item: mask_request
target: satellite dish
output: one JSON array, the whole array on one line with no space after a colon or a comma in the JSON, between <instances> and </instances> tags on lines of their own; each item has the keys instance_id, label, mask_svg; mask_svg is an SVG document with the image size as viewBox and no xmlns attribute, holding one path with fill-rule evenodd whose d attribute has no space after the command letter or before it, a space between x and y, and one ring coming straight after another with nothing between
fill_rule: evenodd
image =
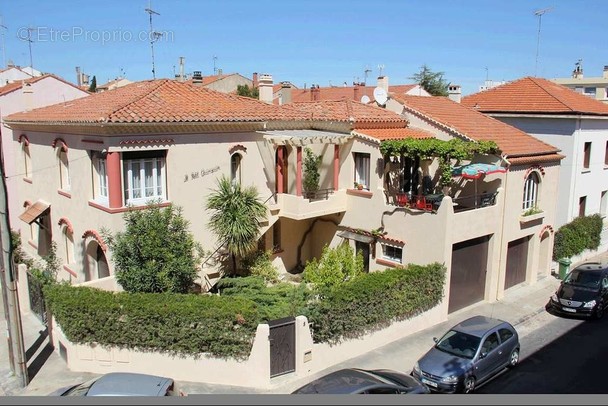
<instances>
[{"instance_id":1,"label":"satellite dish","mask_svg":"<svg viewBox=\"0 0 608 406\"><path fill-rule=\"evenodd\" d=\"M370 98L367 95L363 95L360 100L361 103L366 104L370 102Z\"/></svg>"},{"instance_id":2,"label":"satellite dish","mask_svg":"<svg viewBox=\"0 0 608 406\"><path fill-rule=\"evenodd\" d=\"M388 99L387 91L383 89L385 88L377 87L373 90L373 95L377 103L381 105L384 105Z\"/></svg>"}]
</instances>

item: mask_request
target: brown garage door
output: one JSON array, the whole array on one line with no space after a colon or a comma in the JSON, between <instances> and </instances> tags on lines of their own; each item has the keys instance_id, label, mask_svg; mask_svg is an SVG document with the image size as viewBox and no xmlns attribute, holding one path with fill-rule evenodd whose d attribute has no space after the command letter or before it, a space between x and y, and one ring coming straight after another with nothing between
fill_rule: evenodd
<instances>
[{"instance_id":1,"label":"brown garage door","mask_svg":"<svg viewBox=\"0 0 608 406\"><path fill-rule=\"evenodd\" d=\"M450 291L448 305L448 312L450 313L483 300L484 296L488 255L489 242L490 236L482 237L458 243L453 245L451 272Z\"/></svg>"},{"instance_id":2,"label":"brown garage door","mask_svg":"<svg viewBox=\"0 0 608 406\"><path fill-rule=\"evenodd\" d=\"M530 236L509 242L508 249L506 267L506 272L504 288L506 290L525 281L525 279L527 264L528 248Z\"/></svg>"}]
</instances>

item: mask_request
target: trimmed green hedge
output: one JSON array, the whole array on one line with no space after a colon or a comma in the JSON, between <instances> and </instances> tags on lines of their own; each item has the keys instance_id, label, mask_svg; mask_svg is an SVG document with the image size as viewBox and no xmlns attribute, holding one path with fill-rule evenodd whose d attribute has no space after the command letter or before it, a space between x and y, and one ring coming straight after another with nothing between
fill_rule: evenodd
<instances>
[{"instance_id":1,"label":"trimmed green hedge","mask_svg":"<svg viewBox=\"0 0 608 406\"><path fill-rule=\"evenodd\" d=\"M310 307L309 320L312 324L314 342L336 343L345 338L359 337L369 332L388 326L391 322L408 319L429 310L438 304L443 297L446 268L438 262L427 266L409 264L407 268L398 268L367 274L321 293L319 300Z\"/></svg>"},{"instance_id":2,"label":"trimmed green hedge","mask_svg":"<svg viewBox=\"0 0 608 406\"><path fill-rule=\"evenodd\" d=\"M94 343L106 346L163 352L175 355L197 355L205 353L224 358L246 359L250 352L257 326L261 322L256 304L248 299L231 297L227 298L218 296L164 293L114 293L86 287L75 287L63 284L56 284L45 287L44 294L53 315L67 338L72 342L81 344Z\"/></svg>"},{"instance_id":3,"label":"trimmed green hedge","mask_svg":"<svg viewBox=\"0 0 608 406\"><path fill-rule=\"evenodd\" d=\"M221 296L165 293L145 293L109 292L87 287L76 287L65 284L46 285L44 292L46 302L65 335L71 342L168 353L180 356L198 356L203 352L222 358L246 359L249 355L258 324L289 316L306 315L312 324L314 341L336 343L345 338L357 337L388 325L393 321L407 319L430 309L442 301L446 267L437 263L426 266L409 265L407 269L401 268L366 274L332 288L311 291L305 284L296 285L282 284L268 288L261 277L227 278L220 285Z\"/></svg>"},{"instance_id":4,"label":"trimmed green hedge","mask_svg":"<svg viewBox=\"0 0 608 406\"><path fill-rule=\"evenodd\" d=\"M561 226L555 234L553 253L553 260L557 261L562 258L570 258L583 252L585 249L594 250L598 248L601 241L601 233L603 225L603 219L598 213L590 216L585 216L576 218L569 223Z\"/></svg>"}]
</instances>

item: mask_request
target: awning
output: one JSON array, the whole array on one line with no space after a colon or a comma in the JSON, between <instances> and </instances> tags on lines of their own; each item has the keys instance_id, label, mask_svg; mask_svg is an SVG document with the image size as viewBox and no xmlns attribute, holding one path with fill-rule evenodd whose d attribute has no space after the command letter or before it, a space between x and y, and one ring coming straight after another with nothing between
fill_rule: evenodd
<instances>
[{"instance_id":1,"label":"awning","mask_svg":"<svg viewBox=\"0 0 608 406\"><path fill-rule=\"evenodd\" d=\"M31 224L34 222L50 208L50 204L40 200L32 205L28 206L28 208L18 217L23 221L29 224Z\"/></svg>"},{"instance_id":2,"label":"awning","mask_svg":"<svg viewBox=\"0 0 608 406\"><path fill-rule=\"evenodd\" d=\"M342 238L349 239L365 243L371 243L375 240L374 239L373 237L364 235L349 231L342 231L337 234L337 235Z\"/></svg>"},{"instance_id":3,"label":"awning","mask_svg":"<svg viewBox=\"0 0 608 406\"><path fill-rule=\"evenodd\" d=\"M452 169L452 176L460 176L467 179L477 179L484 175L494 173L504 173L507 171L506 168L496 165L492 164L480 163L471 163L471 164L459 166Z\"/></svg>"}]
</instances>

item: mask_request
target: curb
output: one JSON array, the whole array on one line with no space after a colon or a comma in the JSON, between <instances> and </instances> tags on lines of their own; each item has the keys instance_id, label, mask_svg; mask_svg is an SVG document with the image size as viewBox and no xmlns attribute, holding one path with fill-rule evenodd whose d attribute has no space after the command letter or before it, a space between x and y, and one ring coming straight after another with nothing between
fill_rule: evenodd
<instances>
[{"instance_id":1,"label":"curb","mask_svg":"<svg viewBox=\"0 0 608 406\"><path fill-rule=\"evenodd\" d=\"M516 326L525 322L533 318L546 310L545 307L546 306L544 306L534 311L534 312L522 317L516 321L513 325Z\"/></svg>"}]
</instances>

